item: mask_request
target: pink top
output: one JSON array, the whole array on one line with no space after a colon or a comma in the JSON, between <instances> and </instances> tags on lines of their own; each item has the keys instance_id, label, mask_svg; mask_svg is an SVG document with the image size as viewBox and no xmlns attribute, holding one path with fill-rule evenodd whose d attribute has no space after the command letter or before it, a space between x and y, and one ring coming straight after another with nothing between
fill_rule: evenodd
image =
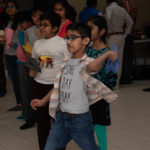
<instances>
[{"instance_id":1,"label":"pink top","mask_svg":"<svg viewBox=\"0 0 150 150\"><path fill-rule=\"evenodd\" d=\"M10 47L9 44L11 43L13 34L14 32L14 30L10 28L5 28L5 38L6 42L5 43L7 51L8 51L9 47Z\"/></svg>"},{"instance_id":2,"label":"pink top","mask_svg":"<svg viewBox=\"0 0 150 150\"><path fill-rule=\"evenodd\" d=\"M58 34L60 37L65 38L66 36L66 30L67 26L71 24L73 22L68 19L66 24L63 25L59 31Z\"/></svg>"},{"instance_id":3,"label":"pink top","mask_svg":"<svg viewBox=\"0 0 150 150\"><path fill-rule=\"evenodd\" d=\"M27 62L28 60L28 56L26 55L21 47L21 45L19 43L17 50L16 51L16 55L18 60L23 62Z\"/></svg>"}]
</instances>

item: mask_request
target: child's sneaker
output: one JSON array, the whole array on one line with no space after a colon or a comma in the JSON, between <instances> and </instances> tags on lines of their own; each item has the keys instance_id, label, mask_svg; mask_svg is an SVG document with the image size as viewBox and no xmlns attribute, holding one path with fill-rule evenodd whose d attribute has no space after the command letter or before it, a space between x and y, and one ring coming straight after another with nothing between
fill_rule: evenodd
<instances>
[{"instance_id":1,"label":"child's sneaker","mask_svg":"<svg viewBox=\"0 0 150 150\"><path fill-rule=\"evenodd\" d=\"M2 91L0 91L0 97L4 97L6 93L6 90Z\"/></svg>"},{"instance_id":2,"label":"child's sneaker","mask_svg":"<svg viewBox=\"0 0 150 150\"><path fill-rule=\"evenodd\" d=\"M17 117L15 118L17 119L26 119L26 115L21 115Z\"/></svg>"}]
</instances>

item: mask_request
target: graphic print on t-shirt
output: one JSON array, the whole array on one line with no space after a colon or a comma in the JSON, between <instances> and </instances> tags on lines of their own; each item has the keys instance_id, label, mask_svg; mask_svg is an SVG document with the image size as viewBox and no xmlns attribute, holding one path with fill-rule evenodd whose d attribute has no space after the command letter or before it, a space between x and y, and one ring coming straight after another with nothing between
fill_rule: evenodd
<instances>
[{"instance_id":1,"label":"graphic print on t-shirt","mask_svg":"<svg viewBox=\"0 0 150 150\"><path fill-rule=\"evenodd\" d=\"M63 67L63 71L61 79L60 90L61 88L60 93L60 97L62 102L65 103L69 102L69 100L71 96L71 91L70 87L71 89L71 84L73 79L75 70L77 66L77 64L66 64L64 68Z\"/></svg>"},{"instance_id":2,"label":"graphic print on t-shirt","mask_svg":"<svg viewBox=\"0 0 150 150\"><path fill-rule=\"evenodd\" d=\"M40 67L43 68L53 68L54 58L55 57L49 56L40 56L38 60L39 62Z\"/></svg>"}]
</instances>

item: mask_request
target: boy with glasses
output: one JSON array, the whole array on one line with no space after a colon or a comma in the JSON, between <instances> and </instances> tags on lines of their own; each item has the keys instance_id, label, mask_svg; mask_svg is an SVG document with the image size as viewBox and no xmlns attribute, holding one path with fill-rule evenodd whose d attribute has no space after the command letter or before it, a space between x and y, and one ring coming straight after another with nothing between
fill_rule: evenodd
<instances>
[{"instance_id":1,"label":"boy with glasses","mask_svg":"<svg viewBox=\"0 0 150 150\"><path fill-rule=\"evenodd\" d=\"M99 148L96 144L94 137L94 134L91 122L92 118L91 114L89 110L89 105L94 103L99 99L103 98L110 102L116 98L116 94L115 94L103 84L97 80L92 77L88 74L99 70L102 66L105 59L109 58L113 61L117 58L114 52L110 51L104 54L104 55L93 61L93 58L88 58L85 54L85 50L90 41L91 32L89 27L87 25L80 23L75 23L67 26L67 39L66 37L68 49L72 56L70 59L64 61L64 63L60 69L56 77L56 81L54 85L54 89L52 90L41 100L36 99L31 102L32 109L38 109L42 105L44 105L46 101L49 101L49 96L51 95L49 106L49 110L50 116L56 119L54 122L51 130L44 150L55 150L59 148L65 147L72 138L78 145L82 150L99 150Z\"/></svg>"},{"instance_id":2,"label":"boy with glasses","mask_svg":"<svg viewBox=\"0 0 150 150\"><path fill-rule=\"evenodd\" d=\"M40 99L44 97L53 87L58 69L61 65L63 59L69 56L71 56L70 55L67 49L67 46L63 38L62 38L56 35L59 29L60 23L60 16L53 12L46 12L41 15L40 20L40 29L43 36L43 38L39 40L37 40L34 44L32 52L32 57L36 59L40 65L41 71L42 72L38 72L32 69L30 69L29 75L34 78L32 84L32 95L33 99ZM40 150L43 150L48 136L49 134L51 118L48 113L48 109L49 103L47 102L43 107L39 107L36 112L37 118L38 138Z\"/></svg>"}]
</instances>

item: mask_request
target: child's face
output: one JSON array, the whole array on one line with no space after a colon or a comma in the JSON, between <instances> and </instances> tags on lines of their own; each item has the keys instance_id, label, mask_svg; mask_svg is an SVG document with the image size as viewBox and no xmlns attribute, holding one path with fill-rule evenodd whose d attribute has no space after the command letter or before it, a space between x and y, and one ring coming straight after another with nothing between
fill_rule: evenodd
<instances>
[{"instance_id":1,"label":"child's face","mask_svg":"<svg viewBox=\"0 0 150 150\"><path fill-rule=\"evenodd\" d=\"M45 39L48 39L56 35L56 33L55 33L58 29L58 27L52 27L50 22L48 21L50 20L41 20L40 25L40 30L42 34Z\"/></svg>"},{"instance_id":2,"label":"child's face","mask_svg":"<svg viewBox=\"0 0 150 150\"><path fill-rule=\"evenodd\" d=\"M6 13L10 16L14 16L18 11L14 3L13 2L9 2L6 7Z\"/></svg>"},{"instance_id":3,"label":"child's face","mask_svg":"<svg viewBox=\"0 0 150 150\"><path fill-rule=\"evenodd\" d=\"M32 20L35 25L38 26L40 25L40 19L39 19L42 14L42 12L38 10L36 11L32 14Z\"/></svg>"},{"instance_id":4,"label":"child's face","mask_svg":"<svg viewBox=\"0 0 150 150\"><path fill-rule=\"evenodd\" d=\"M54 8L54 12L58 14L61 18L62 19L66 18L65 17L65 9L60 3L56 3L58 4L55 4Z\"/></svg>"},{"instance_id":5,"label":"child's face","mask_svg":"<svg viewBox=\"0 0 150 150\"><path fill-rule=\"evenodd\" d=\"M91 39L92 41L99 40L100 40L100 32L98 28L99 27L95 25L90 21L88 21L87 24L91 29Z\"/></svg>"},{"instance_id":6,"label":"child's face","mask_svg":"<svg viewBox=\"0 0 150 150\"><path fill-rule=\"evenodd\" d=\"M29 21L24 21L21 25L21 29L24 30L29 29L27 28L31 27L31 22Z\"/></svg>"},{"instance_id":7,"label":"child's face","mask_svg":"<svg viewBox=\"0 0 150 150\"><path fill-rule=\"evenodd\" d=\"M81 35L77 32L73 30L68 30L67 33L67 46L70 53L72 54L73 58L80 58L84 55L85 51L85 49L90 40L88 37L83 39L82 39Z\"/></svg>"}]
</instances>

